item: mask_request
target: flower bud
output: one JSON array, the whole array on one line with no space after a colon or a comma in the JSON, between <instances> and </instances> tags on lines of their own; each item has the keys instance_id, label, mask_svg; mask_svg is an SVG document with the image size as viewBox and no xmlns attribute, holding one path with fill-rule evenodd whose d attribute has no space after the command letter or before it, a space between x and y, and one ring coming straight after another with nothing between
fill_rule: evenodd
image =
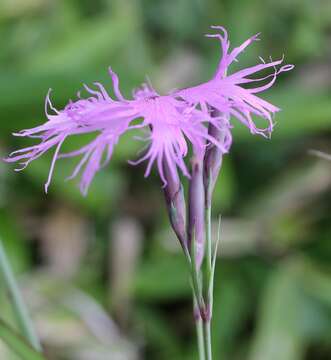
<instances>
[{"instance_id":1,"label":"flower bud","mask_svg":"<svg viewBox=\"0 0 331 360\"><path fill-rule=\"evenodd\" d=\"M204 185L206 197L206 205L210 206L211 197L222 165L223 156L224 152L218 147L210 143L206 150L204 161ZM215 140L223 145L224 149L228 150L230 148L232 140L231 135L229 124L229 119L227 115L223 115L217 110L213 109L211 112L211 115L220 119L219 123L219 127L217 127L212 123L209 124L208 130L208 134L215 139Z\"/></svg>"},{"instance_id":2,"label":"flower bud","mask_svg":"<svg viewBox=\"0 0 331 360\"><path fill-rule=\"evenodd\" d=\"M205 237L204 220L204 202L205 200L203 178L203 156L198 154L193 156L191 161L192 165L191 177L189 185L189 222L188 226L189 248L193 257L192 251L193 249L196 257L195 259L198 269L201 265L204 254ZM196 243L192 244L193 239Z\"/></svg>"},{"instance_id":3,"label":"flower bud","mask_svg":"<svg viewBox=\"0 0 331 360\"><path fill-rule=\"evenodd\" d=\"M167 183L164 188L164 192L167 206L168 213L171 225L177 237L180 242L182 247L187 247L186 228L186 208L183 187L181 183L177 172L171 172L167 163L167 161L163 161L163 170L165 179Z\"/></svg>"}]
</instances>

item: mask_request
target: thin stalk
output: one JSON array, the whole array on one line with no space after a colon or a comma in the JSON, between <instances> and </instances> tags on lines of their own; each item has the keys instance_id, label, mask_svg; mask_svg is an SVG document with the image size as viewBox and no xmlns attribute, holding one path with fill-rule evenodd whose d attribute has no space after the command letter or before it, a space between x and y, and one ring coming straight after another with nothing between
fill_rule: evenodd
<instances>
[{"instance_id":1,"label":"thin stalk","mask_svg":"<svg viewBox=\"0 0 331 360\"><path fill-rule=\"evenodd\" d=\"M209 173L207 178L205 190L205 198L204 217L205 223L206 243L205 266L205 285L204 289L205 299L205 315L203 319L204 337L205 354L206 360L212 360L211 337L211 323L213 300L213 260L212 247L211 224L211 201L212 193L211 174Z\"/></svg>"},{"instance_id":2,"label":"thin stalk","mask_svg":"<svg viewBox=\"0 0 331 360\"><path fill-rule=\"evenodd\" d=\"M205 357L206 360L212 360L211 338L211 323L210 318L203 322L204 333L203 331L204 339Z\"/></svg>"},{"instance_id":3,"label":"thin stalk","mask_svg":"<svg viewBox=\"0 0 331 360\"><path fill-rule=\"evenodd\" d=\"M187 263L189 263L193 294L194 306L193 313L195 321L196 327L198 348L199 354L199 360L211 360L211 358L207 358L207 353L205 339L203 314L207 313L206 312L206 307L203 295L203 287L201 273L201 269L197 267L196 258L196 247L195 228L193 224L191 231L192 236L191 247L191 255L187 254L186 258L191 260Z\"/></svg>"},{"instance_id":4,"label":"thin stalk","mask_svg":"<svg viewBox=\"0 0 331 360\"><path fill-rule=\"evenodd\" d=\"M41 352L42 348L38 338L36 334L31 320L26 306L24 302L17 284L6 253L1 241L0 239L0 275L3 279L6 286L17 321L18 325L21 330L23 334L30 343L35 350Z\"/></svg>"},{"instance_id":5,"label":"thin stalk","mask_svg":"<svg viewBox=\"0 0 331 360\"><path fill-rule=\"evenodd\" d=\"M211 227L211 205L207 203L205 209L205 216L206 236L206 261L207 279L209 280L211 276L212 270L212 248Z\"/></svg>"},{"instance_id":6,"label":"thin stalk","mask_svg":"<svg viewBox=\"0 0 331 360\"><path fill-rule=\"evenodd\" d=\"M218 237L214 251L214 256L213 256L211 232L211 212L212 196L216 181L218 177L222 164L222 158L223 154L221 150L214 145L210 144L204 156L204 186L205 196L204 213L206 244L205 275L205 283L204 292L206 308L205 316L203 317L204 325L204 333L206 356L207 360L212 360L211 339L211 322L213 310L213 287L215 267L216 262L217 246L220 238ZM221 143L224 143L226 134L227 133L210 123L208 129L208 134L216 139ZM211 116L218 117L221 115L216 109L210 108L210 112ZM226 115L223 114L224 125L227 125Z\"/></svg>"},{"instance_id":7,"label":"thin stalk","mask_svg":"<svg viewBox=\"0 0 331 360\"><path fill-rule=\"evenodd\" d=\"M193 307L195 321L197 337L199 360L205 360L205 346L204 342L203 325L199 310L197 312L197 302L194 294L193 293L194 299L194 305L193 303L194 309Z\"/></svg>"},{"instance_id":8,"label":"thin stalk","mask_svg":"<svg viewBox=\"0 0 331 360\"><path fill-rule=\"evenodd\" d=\"M191 251L192 255L190 258L190 273L192 282L192 286L196 301L199 309L199 313L201 313L201 309L204 309L205 307L202 290L201 279L199 272L197 268L196 259L195 238L195 231L194 226L192 231L193 237L191 245Z\"/></svg>"},{"instance_id":9,"label":"thin stalk","mask_svg":"<svg viewBox=\"0 0 331 360\"><path fill-rule=\"evenodd\" d=\"M213 266L212 249L211 226L211 204L207 198L205 209L205 215L206 237L206 299L206 312L204 320L203 318L204 334L204 340L205 348L206 360L212 360L211 337L211 321L213 301Z\"/></svg>"}]
</instances>

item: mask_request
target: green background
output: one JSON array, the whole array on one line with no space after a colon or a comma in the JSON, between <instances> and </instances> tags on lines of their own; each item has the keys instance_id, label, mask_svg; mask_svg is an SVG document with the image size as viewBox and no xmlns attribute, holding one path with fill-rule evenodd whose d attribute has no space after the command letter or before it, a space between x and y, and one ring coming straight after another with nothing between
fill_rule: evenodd
<instances>
[{"instance_id":1,"label":"green background","mask_svg":"<svg viewBox=\"0 0 331 360\"><path fill-rule=\"evenodd\" d=\"M160 92L208 80L214 73L220 54L219 46L215 40L204 38L211 25L224 25L229 31L231 43L235 46L257 32L262 32L261 39L246 50L232 70L255 64L259 56L276 59L285 54L285 62L297 65L293 72L281 74L275 87L262 96L283 109L276 117L277 125L271 140L253 136L241 124L235 124L233 149L226 157L215 195L213 217L222 214L222 237L216 273L213 337L214 358L226 360L319 360L331 358L331 240L330 204L331 163L310 154L308 150L315 149L331 153L331 2L326 0L131 0L0 0L0 150L3 158L12 150L31 144L29 140L13 137L10 133L45 122L44 99L49 87L53 89L53 104L60 109L85 83L102 82L109 90L112 84L106 72L109 64L119 76L123 93L127 96L148 77ZM76 180L65 182L75 163L70 161L58 161L48 196L43 191L51 159L49 154L30 165L24 172L14 173L12 164L0 163L0 233L18 277L49 359L196 359L194 325L191 316L191 295L184 259L169 227L160 183L155 170L148 179L144 179L144 165L133 167L126 162L137 158L141 143L126 136L116 148L111 164L96 176L87 197L81 197ZM0 317L13 322L7 299L0 282ZM1 343L0 359L15 359ZM84 140L75 138L78 147Z\"/></svg>"}]
</instances>

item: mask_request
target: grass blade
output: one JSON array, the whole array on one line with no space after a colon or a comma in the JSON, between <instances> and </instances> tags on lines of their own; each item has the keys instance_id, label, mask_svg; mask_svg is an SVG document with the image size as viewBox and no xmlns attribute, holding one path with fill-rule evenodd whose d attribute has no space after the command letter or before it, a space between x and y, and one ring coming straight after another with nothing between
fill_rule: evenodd
<instances>
[{"instance_id":1,"label":"grass blade","mask_svg":"<svg viewBox=\"0 0 331 360\"><path fill-rule=\"evenodd\" d=\"M5 323L0 319L0 337L7 345L13 351L24 360L45 360L42 354L36 351L18 334L13 330Z\"/></svg>"}]
</instances>

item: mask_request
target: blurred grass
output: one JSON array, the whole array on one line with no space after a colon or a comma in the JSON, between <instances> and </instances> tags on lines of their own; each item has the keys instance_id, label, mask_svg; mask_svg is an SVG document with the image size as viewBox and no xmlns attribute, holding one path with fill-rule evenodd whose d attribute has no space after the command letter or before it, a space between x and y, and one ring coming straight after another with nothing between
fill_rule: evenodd
<instances>
[{"instance_id":1,"label":"blurred grass","mask_svg":"<svg viewBox=\"0 0 331 360\"><path fill-rule=\"evenodd\" d=\"M331 92L330 47L331 3L327 1L291 0L206 0L163 1L159 0L99 0L94 2L73 0L1 0L0 5L0 77L1 153L3 157L11 151L28 143L11 136L11 132L37 125L44 120L44 98L49 88L53 89L52 98L55 106L60 108L81 89L83 83L103 82L108 89L112 85L106 73L109 65L120 75L122 91L127 95L149 76L154 85L163 89L164 82L174 88L205 80L212 75L219 56L218 44L203 37L211 24L222 24L228 28L233 46L258 31L263 39L249 48L233 68L253 64L259 56L276 58L285 54L286 62L296 64L295 70L281 75L278 84L263 96L283 109L276 117L277 125L271 141L252 136L239 124L235 125L233 150L226 157L215 195L214 217L222 212L224 227L215 287L214 344L215 359L243 359L322 360L331 358L331 244L330 202L331 164L306 154L312 148L331 152ZM28 299L50 359L98 359L117 351L130 359L195 359L195 341L191 313L190 292L185 266L175 242L169 233L159 180L154 173L147 181L143 177L143 166L132 168L125 161L136 157L141 144L126 137L116 148L112 163L97 175L86 198L79 194L76 181L64 182L75 164L65 161L57 163L49 195L42 193L51 157L45 156L21 173L14 173L11 165L0 165L0 233L6 244L11 260L25 287L34 289L35 294L28 291ZM126 271L127 263L118 269L111 269L114 237L109 229L123 216L137 219L145 236L131 283L124 291L127 299L123 309L129 314L126 324L111 306L113 271L119 276ZM126 341L123 347L95 335L105 325L96 314L92 319L91 336L86 335L84 324L73 322L72 316L65 312L59 317L59 303L67 287L76 286L108 309L108 314L118 320L117 336ZM40 282L39 273L45 274L48 291L43 292L32 286L34 280ZM6 299L0 284L3 317L10 321ZM74 271L68 275L59 260L76 263ZM64 214L59 226L54 214L64 208ZM57 325L65 335L57 339L53 332ZM8 353L0 346L0 358L7 359ZM71 221L70 212L80 219L76 224ZM79 146L83 140L75 139L70 146ZM88 230L75 231L81 222ZM61 284L54 280L54 274L61 279ZM50 237L49 228L56 232Z\"/></svg>"}]
</instances>

